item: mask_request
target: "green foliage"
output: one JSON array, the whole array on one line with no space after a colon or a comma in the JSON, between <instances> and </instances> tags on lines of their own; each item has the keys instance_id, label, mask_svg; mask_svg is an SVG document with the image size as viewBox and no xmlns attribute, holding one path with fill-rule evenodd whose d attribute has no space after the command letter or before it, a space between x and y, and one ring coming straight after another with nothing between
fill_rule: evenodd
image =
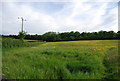
<instances>
[{"instance_id":1,"label":"green foliage","mask_svg":"<svg viewBox=\"0 0 120 81\"><path fill-rule=\"evenodd\" d=\"M43 40L48 41L56 41L57 36L55 32L48 32L44 34L42 38Z\"/></svg>"},{"instance_id":2,"label":"green foliage","mask_svg":"<svg viewBox=\"0 0 120 81\"><path fill-rule=\"evenodd\" d=\"M27 32L23 31L21 33L20 31L18 36L23 42L24 37L25 39L26 33Z\"/></svg>"},{"instance_id":3,"label":"green foliage","mask_svg":"<svg viewBox=\"0 0 120 81\"><path fill-rule=\"evenodd\" d=\"M41 35L36 35L38 34L33 35L29 35L29 33L27 36L25 32L21 32L20 31L19 36L21 39L22 41L24 37L26 39L36 40L40 40L52 42L57 41L71 41L75 40L73 41L78 40L104 40L108 39L106 40L111 39L120 39L120 31L117 32L117 33L113 31L106 31L92 32L85 32L79 33L77 30L76 32L73 31L69 32L58 33L54 32L46 32L45 34ZM8 36L2 36L5 37L9 37L18 38L18 36L16 35L10 35Z\"/></svg>"}]
</instances>

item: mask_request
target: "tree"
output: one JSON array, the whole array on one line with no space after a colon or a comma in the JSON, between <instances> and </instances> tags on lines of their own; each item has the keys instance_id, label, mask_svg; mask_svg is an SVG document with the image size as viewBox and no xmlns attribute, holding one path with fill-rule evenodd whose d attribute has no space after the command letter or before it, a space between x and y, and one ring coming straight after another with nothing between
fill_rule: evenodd
<instances>
[{"instance_id":1,"label":"tree","mask_svg":"<svg viewBox=\"0 0 120 81\"><path fill-rule=\"evenodd\" d=\"M26 35L26 32L24 31L21 32L20 31L18 35L20 39L21 40L23 41Z\"/></svg>"},{"instance_id":2,"label":"tree","mask_svg":"<svg viewBox=\"0 0 120 81\"><path fill-rule=\"evenodd\" d=\"M108 36L107 34L108 38L112 39L115 38L115 34L116 35L114 31L108 31Z\"/></svg>"},{"instance_id":3,"label":"tree","mask_svg":"<svg viewBox=\"0 0 120 81\"><path fill-rule=\"evenodd\" d=\"M98 32L99 36L98 34L99 39L104 39L108 37L107 31L104 31L102 30Z\"/></svg>"},{"instance_id":4,"label":"tree","mask_svg":"<svg viewBox=\"0 0 120 81\"><path fill-rule=\"evenodd\" d=\"M80 38L80 34L77 30L74 34L75 36L75 40L78 40Z\"/></svg>"},{"instance_id":5,"label":"tree","mask_svg":"<svg viewBox=\"0 0 120 81\"><path fill-rule=\"evenodd\" d=\"M22 41L24 38L27 39L36 40L49 41L53 42L54 41L65 41L80 40L97 40L101 39L99 40L114 39L120 39L120 31L117 32L117 33L113 31L102 31L102 30L98 32L81 32L81 33L77 31L75 33L74 31L68 32L61 32L63 33L56 32L58 33L54 32L46 32L45 34L41 35L36 34L34 35L29 35L31 34L26 35L26 32L19 32L19 34L18 36L16 35L5 35L7 36L4 35L3 37L7 37L18 38L19 35L20 40L21 39Z\"/></svg>"},{"instance_id":6,"label":"tree","mask_svg":"<svg viewBox=\"0 0 120 81\"><path fill-rule=\"evenodd\" d=\"M120 39L120 31L118 31L116 35L116 38L119 39Z\"/></svg>"},{"instance_id":7,"label":"tree","mask_svg":"<svg viewBox=\"0 0 120 81\"><path fill-rule=\"evenodd\" d=\"M44 34L43 33L42 39L45 41L51 41L52 42L57 40L57 36L56 32L48 32Z\"/></svg>"}]
</instances>

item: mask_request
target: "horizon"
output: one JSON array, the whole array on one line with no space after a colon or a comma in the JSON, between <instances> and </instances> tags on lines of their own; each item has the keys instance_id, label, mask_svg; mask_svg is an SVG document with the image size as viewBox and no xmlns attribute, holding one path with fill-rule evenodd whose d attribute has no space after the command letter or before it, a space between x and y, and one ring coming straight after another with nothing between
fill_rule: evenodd
<instances>
[{"instance_id":1,"label":"horizon","mask_svg":"<svg viewBox=\"0 0 120 81\"><path fill-rule=\"evenodd\" d=\"M26 33L26 35L42 35L49 32L62 33L67 33L73 32L77 32L81 33L79 34L84 33L79 31L74 31L62 32L57 32L53 31L50 31L46 32L42 34L34 34ZM1 35L9 35L7 36L12 35L19 35L17 34L0 34ZM85 33L93 33L95 32L83 32ZM94 31L96 32L99 33L97 32L103 31L105 30L101 30L99 31ZM112 32L114 32L116 33L120 31L115 32L115 31ZM110 32L108 31L107 31L105 32ZM109 30L111 31L113 30Z\"/></svg>"}]
</instances>

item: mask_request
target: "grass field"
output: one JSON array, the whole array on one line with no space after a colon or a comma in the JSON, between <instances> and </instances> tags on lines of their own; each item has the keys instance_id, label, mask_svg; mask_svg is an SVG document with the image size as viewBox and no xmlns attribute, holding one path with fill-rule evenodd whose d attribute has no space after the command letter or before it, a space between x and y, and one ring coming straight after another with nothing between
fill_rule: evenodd
<instances>
[{"instance_id":1,"label":"grass field","mask_svg":"<svg viewBox=\"0 0 120 81\"><path fill-rule=\"evenodd\" d=\"M118 78L117 73L118 75L118 59L117 61L118 53L118 40L85 40L83 41L78 41L58 42L48 42L44 43L38 42L32 42L30 46L30 44L19 46L20 42L18 45L18 48L16 45L15 47L8 44L8 48L3 45L2 64L2 69L3 73L2 76L6 78L23 79L69 79L114 79Z\"/></svg>"}]
</instances>

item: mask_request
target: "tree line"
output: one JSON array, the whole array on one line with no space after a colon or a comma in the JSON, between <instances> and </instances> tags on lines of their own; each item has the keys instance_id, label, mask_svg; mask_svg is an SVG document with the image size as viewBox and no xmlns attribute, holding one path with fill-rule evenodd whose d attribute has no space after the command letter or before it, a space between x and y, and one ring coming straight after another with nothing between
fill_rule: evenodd
<instances>
[{"instance_id":1,"label":"tree line","mask_svg":"<svg viewBox=\"0 0 120 81\"><path fill-rule=\"evenodd\" d=\"M56 33L58 32L47 32L42 35L38 35L38 34L33 35L27 34L25 37L25 39L34 40L38 40L50 42L61 41L68 41L83 40L106 40L110 39L108 40L113 39L120 39L120 31L117 32L117 33L113 31L101 31L103 30L96 32L83 32L81 33L77 31L73 32L75 31L67 32L58 33L60 32ZM9 37L18 39L20 37L17 35L2 35L2 37Z\"/></svg>"}]
</instances>

